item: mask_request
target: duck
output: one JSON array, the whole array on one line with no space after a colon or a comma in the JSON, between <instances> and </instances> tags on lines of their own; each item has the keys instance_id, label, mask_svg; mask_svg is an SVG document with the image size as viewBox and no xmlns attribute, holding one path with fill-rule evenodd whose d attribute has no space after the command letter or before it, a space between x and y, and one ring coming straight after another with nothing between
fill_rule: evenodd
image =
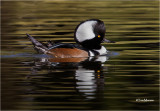
<instances>
[{"instance_id":1,"label":"duck","mask_svg":"<svg viewBox=\"0 0 160 111\"><path fill-rule=\"evenodd\" d=\"M100 44L104 42L111 43L116 43L113 41L111 41L105 38L105 34L106 30L104 22L98 19L91 19L80 22L80 23L75 29L74 36L75 44L67 43L54 43L53 41L49 41L46 43L44 43L40 42L30 35L28 34L26 34L34 46L34 49L38 51L38 53L41 53L51 55L55 58L74 58L89 57L98 56L107 54L107 49L103 46Z\"/></svg>"}]
</instances>

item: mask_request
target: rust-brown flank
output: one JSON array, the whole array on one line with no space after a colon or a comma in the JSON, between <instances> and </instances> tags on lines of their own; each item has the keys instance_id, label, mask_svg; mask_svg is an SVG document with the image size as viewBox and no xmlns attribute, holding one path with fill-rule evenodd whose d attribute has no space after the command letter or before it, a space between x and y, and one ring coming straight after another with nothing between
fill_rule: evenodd
<instances>
[{"instance_id":1,"label":"rust-brown flank","mask_svg":"<svg viewBox=\"0 0 160 111\"><path fill-rule=\"evenodd\" d=\"M48 54L50 54L57 58L65 58L80 57L88 57L88 53L86 51L75 48L71 49L72 48L54 48L56 49L52 49L48 51Z\"/></svg>"},{"instance_id":2,"label":"rust-brown flank","mask_svg":"<svg viewBox=\"0 0 160 111\"><path fill-rule=\"evenodd\" d=\"M88 58L86 57L81 57L77 58L50 58L48 59L50 63L51 62L60 62L58 63L63 62L81 62L86 60Z\"/></svg>"}]
</instances>

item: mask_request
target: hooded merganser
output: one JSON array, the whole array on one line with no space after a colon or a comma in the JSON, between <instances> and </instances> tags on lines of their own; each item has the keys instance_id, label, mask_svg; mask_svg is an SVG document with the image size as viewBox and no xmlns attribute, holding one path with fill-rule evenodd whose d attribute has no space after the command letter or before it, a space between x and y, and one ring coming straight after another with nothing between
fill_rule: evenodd
<instances>
[{"instance_id":1,"label":"hooded merganser","mask_svg":"<svg viewBox=\"0 0 160 111\"><path fill-rule=\"evenodd\" d=\"M103 21L96 19L92 19L81 22L77 27L76 27L74 35L74 38L77 44L58 43L55 44L50 41L47 44L41 43L28 34L27 35L31 41L34 46L35 49L39 52L52 55L56 58L64 58L81 57L87 57L101 55L107 54L107 51L105 47L100 45L102 42L115 43L112 41L108 40L104 38L105 34L105 26L103 22Z\"/></svg>"}]
</instances>

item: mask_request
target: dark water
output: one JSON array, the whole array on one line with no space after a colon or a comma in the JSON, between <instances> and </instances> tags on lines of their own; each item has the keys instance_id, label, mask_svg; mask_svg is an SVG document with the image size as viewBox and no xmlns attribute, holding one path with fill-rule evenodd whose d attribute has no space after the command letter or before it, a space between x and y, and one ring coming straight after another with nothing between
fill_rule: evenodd
<instances>
[{"instance_id":1,"label":"dark water","mask_svg":"<svg viewBox=\"0 0 160 111\"><path fill-rule=\"evenodd\" d=\"M116 0L112 1L109 0L105 1L35 1L21 1L2 1L2 19L1 53L2 57L1 62L1 105L3 110L68 110L66 109L75 110L158 110L159 100L159 36L159 10L158 1L152 0L142 1L144 0ZM106 56L102 56L98 58L88 58L70 59L70 62L57 62L57 60L49 58L44 55L37 54L34 50L30 42L24 33L29 33L40 41L52 40L67 43L74 43L73 37L74 29L79 22L90 18L95 18L103 20L106 26L106 38L117 42L114 44L102 44L111 52ZM140 101L145 99L154 101ZM66 61L65 59L60 61Z\"/></svg>"}]
</instances>

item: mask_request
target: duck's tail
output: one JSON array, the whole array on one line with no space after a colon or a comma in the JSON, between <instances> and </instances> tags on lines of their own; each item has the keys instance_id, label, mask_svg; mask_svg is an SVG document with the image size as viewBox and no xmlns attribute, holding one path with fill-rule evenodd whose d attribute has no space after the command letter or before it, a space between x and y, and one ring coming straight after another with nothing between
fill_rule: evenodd
<instances>
[{"instance_id":1,"label":"duck's tail","mask_svg":"<svg viewBox=\"0 0 160 111\"><path fill-rule=\"evenodd\" d=\"M41 53L46 53L44 54L48 53L48 47L47 47L38 41L33 37L28 34L26 34L27 36L31 41L34 46L34 47L37 51Z\"/></svg>"}]
</instances>

